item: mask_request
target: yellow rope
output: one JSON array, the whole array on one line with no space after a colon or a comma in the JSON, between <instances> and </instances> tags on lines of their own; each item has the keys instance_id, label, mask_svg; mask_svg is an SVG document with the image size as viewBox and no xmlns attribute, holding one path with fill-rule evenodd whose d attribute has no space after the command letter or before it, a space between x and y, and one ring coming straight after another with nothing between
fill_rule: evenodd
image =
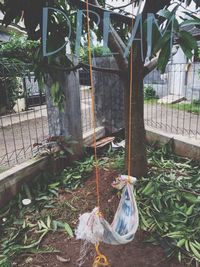
<instances>
[{"instance_id":1,"label":"yellow rope","mask_svg":"<svg viewBox=\"0 0 200 267\"><path fill-rule=\"evenodd\" d=\"M100 201L99 180L99 170L97 153L96 134L96 129L95 106L94 85L93 77L92 62L91 42L90 31L89 7L89 3L88 0L86 0L87 19L87 23L88 45L88 52L90 71L91 92L92 94L92 122L93 128L94 152L95 160L96 186L97 202L98 212L98 216L102 216L102 214L100 210ZM133 53L132 48L131 46L131 51L130 58L131 56L130 69L130 88L129 119L129 142L128 163L128 175L129 177L128 182L130 182L131 166L131 131L132 119L131 121L132 110L131 106L132 96L132 86L133 82L132 75L132 71L133 65L132 61ZM102 254L99 249L99 243L95 246L97 255L94 260L93 267L105 266L109 266L109 263L105 255ZM132 16L132 29L133 27L134 20ZM132 7L133 9L133 4Z\"/></svg>"},{"instance_id":2,"label":"yellow rope","mask_svg":"<svg viewBox=\"0 0 200 267\"><path fill-rule=\"evenodd\" d=\"M97 206L100 210L100 201L99 182L99 170L97 153L96 134L96 127L95 108L95 98L93 75L92 64L92 60L91 43L90 30L89 11L89 5L88 0L86 1L87 17L87 23L88 41L88 54L89 58L90 74L91 89L92 99L92 116L93 134L94 150L95 164L96 182L96 186L97 202Z\"/></svg>"},{"instance_id":3,"label":"yellow rope","mask_svg":"<svg viewBox=\"0 0 200 267\"><path fill-rule=\"evenodd\" d=\"M91 44L90 31L89 12L89 5L88 0L86 2L87 18L87 22L88 42L88 52L90 71L91 93L92 93L92 117L93 133L94 151L95 163L96 183L97 204L98 210L98 216L102 217L102 214L100 210L100 200L99 181L99 170L97 153L96 134L96 125L95 110L95 106L94 87L93 74L92 65L92 61ZM108 260L107 259L99 250L99 244L98 244L95 246L97 255L94 261L93 266L94 267L105 266L109 266Z\"/></svg>"},{"instance_id":4,"label":"yellow rope","mask_svg":"<svg viewBox=\"0 0 200 267\"><path fill-rule=\"evenodd\" d=\"M99 249L99 244L97 244L96 246L95 244L96 253L97 255L94 261L93 266L94 267L105 266L109 266L109 263L105 255L102 254Z\"/></svg>"},{"instance_id":5,"label":"yellow rope","mask_svg":"<svg viewBox=\"0 0 200 267\"><path fill-rule=\"evenodd\" d=\"M129 99L129 124L128 131L129 135L128 144L128 180L130 183L131 169L131 142L132 124L132 99L133 91L132 93L133 87L132 89L133 83L133 72L133 47L131 44L130 59L130 86L129 90L130 94ZM132 30L134 25L134 21L133 12L134 6L132 3Z\"/></svg>"}]
</instances>

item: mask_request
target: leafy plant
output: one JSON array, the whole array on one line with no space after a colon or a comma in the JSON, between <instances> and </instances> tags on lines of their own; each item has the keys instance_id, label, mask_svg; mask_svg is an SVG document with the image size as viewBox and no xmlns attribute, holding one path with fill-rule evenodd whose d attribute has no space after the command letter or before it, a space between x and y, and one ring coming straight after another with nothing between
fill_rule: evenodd
<instances>
[{"instance_id":1,"label":"leafy plant","mask_svg":"<svg viewBox=\"0 0 200 267\"><path fill-rule=\"evenodd\" d=\"M0 54L1 58L5 58L10 59L11 62L11 64L13 59L17 59L19 64L24 65L24 63L31 63L33 58L33 53L36 52L37 47L38 49L39 44L37 41L27 40L27 37L24 35L19 34L12 32L11 33L9 41L10 42L2 42L0 45Z\"/></svg>"},{"instance_id":2,"label":"leafy plant","mask_svg":"<svg viewBox=\"0 0 200 267\"><path fill-rule=\"evenodd\" d=\"M158 96L156 95L156 91L154 90L152 86L146 86L144 89L144 99L147 100L158 99Z\"/></svg>"},{"instance_id":3,"label":"leafy plant","mask_svg":"<svg viewBox=\"0 0 200 267\"><path fill-rule=\"evenodd\" d=\"M63 214L63 206L59 206L58 201L54 198L58 198L61 188L66 188L75 189L86 179L93 170L95 164L93 157L86 157L83 161L75 162L73 166L67 168L60 176L56 177L49 174L44 174L37 177L32 182L32 187L24 183L20 192L16 198L0 211L1 242L0 247L0 266L10 267L12 258L19 254L26 252L35 254L36 250L45 253L49 251L51 253L58 252L50 248L41 248L41 244L45 236L56 231L64 231L70 238L74 236L72 227L65 221L63 222L58 216L54 219L54 210L56 207L58 211L59 207ZM73 213L77 212L77 209L69 202L65 201L63 205L65 204L65 209L69 209ZM32 203L28 206L24 206L22 200L24 199L30 199ZM104 164L105 160L100 160L99 165L101 166ZM43 213L45 209L47 213Z\"/></svg>"},{"instance_id":4,"label":"leafy plant","mask_svg":"<svg viewBox=\"0 0 200 267\"><path fill-rule=\"evenodd\" d=\"M0 103L0 115L3 115L7 113L12 112L12 110L16 102L16 100L22 98L24 95L24 91L23 93L22 87L18 78L14 77L1 77L0 80L0 96L1 94Z\"/></svg>"},{"instance_id":5,"label":"leafy plant","mask_svg":"<svg viewBox=\"0 0 200 267\"><path fill-rule=\"evenodd\" d=\"M151 233L152 240L156 241L162 245L168 257L176 254L180 261L184 259L192 260L199 262L200 260L200 232L198 216L199 212L200 194L200 187L199 166L193 161L175 156L171 156L169 152L169 148L165 146L162 150L158 149L149 149L149 163L152 167L147 177L140 180L137 185L137 199L139 207L140 217L140 228Z\"/></svg>"},{"instance_id":6,"label":"leafy plant","mask_svg":"<svg viewBox=\"0 0 200 267\"><path fill-rule=\"evenodd\" d=\"M193 100L192 103L193 105L200 106L200 99L196 100Z\"/></svg>"},{"instance_id":7,"label":"leafy plant","mask_svg":"<svg viewBox=\"0 0 200 267\"><path fill-rule=\"evenodd\" d=\"M66 188L75 189L82 184L85 179L87 179L93 170L95 165L94 157L92 156L90 157L89 157L83 161L76 161L73 165L72 167L68 167L62 172L61 177L63 184ZM100 161L99 164L100 165L101 165Z\"/></svg>"},{"instance_id":8,"label":"leafy plant","mask_svg":"<svg viewBox=\"0 0 200 267\"><path fill-rule=\"evenodd\" d=\"M17 78L25 74L28 70L30 66L24 63L30 63L32 60L34 52L39 43L28 40L27 41L25 36L17 35L16 33L12 33L9 42L4 42L0 44L0 54L1 58L0 69L0 92L1 96L0 103L0 114L2 115L8 112L11 112L14 105L17 99L24 97L24 92L22 86L21 78Z\"/></svg>"},{"instance_id":9,"label":"leafy plant","mask_svg":"<svg viewBox=\"0 0 200 267\"><path fill-rule=\"evenodd\" d=\"M122 149L117 152L119 153L115 153L113 156L112 166L113 168L114 169L120 172L121 173L123 173L125 169L124 159L125 155L125 151Z\"/></svg>"},{"instance_id":10,"label":"leafy plant","mask_svg":"<svg viewBox=\"0 0 200 267\"><path fill-rule=\"evenodd\" d=\"M78 144L76 143L78 142L71 139L73 138L69 137L67 138L64 136L52 136L42 141L44 142L40 143L35 143L34 146L35 150L34 152L34 156L36 156L41 155L39 156L45 155L49 155L54 157L55 158L66 158L69 154L71 155L75 154L73 153L74 145Z\"/></svg>"},{"instance_id":11,"label":"leafy plant","mask_svg":"<svg viewBox=\"0 0 200 267\"><path fill-rule=\"evenodd\" d=\"M92 47L92 54L94 58L99 57L101 57L105 55L107 56L111 55L111 51L109 49L102 46L96 45L98 46ZM82 48L80 53L80 57L83 62L88 63L88 47L83 47L85 48Z\"/></svg>"},{"instance_id":12,"label":"leafy plant","mask_svg":"<svg viewBox=\"0 0 200 267\"><path fill-rule=\"evenodd\" d=\"M189 159L179 157L173 154L173 148L171 142L160 148L159 144L155 144L147 149L149 170L148 176L141 179L136 183L136 190L135 192L139 209L140 223L140 228L145 231L150 232L150 237L146 240L155 244L160 244L163 248L167 257L176 256L181 261L187 260L190 264L193 261L200 262L200 225L199 221L200 193L200 172L198 163ZM114 169L122 164L124 156L124 151L120 151L112 155Z\"/></svg>"},{"instance_id":13,"label":"leafy plant","mask_svg":"<svg viewBox=\"0 0 200 267\"><path fill-rule=\"evenodd\" d=\"M140 228L150 233L150 237L149 242L158 243L163 247L167 256L176 255L180 261L187 260L188 262L195 261L200 261L200 241L199 207L200 201L200 175L199 164L191 160L174 155L171 143L159 148L156 144L148 149L149 171L148 176L138 180L135 192L139 209L140 221ZM63 214L63 209L67 209L70 216L77 218L79 212L78 207L74 206L73 202L67 200L62 203L58 204L58 198L61 190L72 193L71 189L75 189L82 184L90 175L94 169L95 163L93 156L90 156L81 161L74 162L73 166L67 167L60 176L56 177L47 174L42 177L36 177L31 187L25 184L17 198L1 211L0 215L0 219L7 218L2 224L0 252L0 263L3 262L1 266L9 266L12 257L24 252L35 253L37 249L46 251L55 252L49 248L45 248L41 247L42 240L47 235L56 231L65 231L69 237L73 237L73 230L70 225L54 214L60 209ZM100 159L98 163L100 167L106 169L110 166L115 169L123 171L122 165L124 157L124 150L122 149L117 152L110 150ZM29 198L33 202L28 207L22 206L22 199ZM29 235L32 231L34 235Z\"/></svg>"}]
</instances>

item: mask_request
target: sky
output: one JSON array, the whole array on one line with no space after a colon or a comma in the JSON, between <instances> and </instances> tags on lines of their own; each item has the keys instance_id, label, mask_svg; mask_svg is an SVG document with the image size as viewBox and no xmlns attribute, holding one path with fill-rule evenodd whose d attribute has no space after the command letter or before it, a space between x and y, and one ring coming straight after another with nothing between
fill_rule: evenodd
<instances>
[{"instance_id":1,"label":"sky","mask_svg":"<svg viewBox=\"0 0 200 267\"><path fill-rule=\"evenodd\" d=\"M106 4L107 4L117 7L123 6L131 2L129 1L131 0L123 0L125 1L121 0L106 0ZM129 5L129 6L125 8L125 11L132 13L132 5ZM137 8L134 9L134 14L137 12Z\"/></svg>"},{"instance_id":2,"label":"sky","mask_svg":"<svg viewBox=\"0 0 200 267\"><path fill-rule=\"evenodd\" d=\"M107 5L108 4L116 7L125 5L131 2L130 1L130 0L106 0ZM191 7L188 7L189 10L194 11L195 9L195 4L194 2L189 6ZM129 6L125 8L125 10L131 13L132 13L132 5L129 5ZM181 12L185 10L184 9L180 7L179 10L178 14L181 15ZM161 1L163 0L159 0ZM137 12L136 10L135 12Z\"/></svg>"}]
</instances>

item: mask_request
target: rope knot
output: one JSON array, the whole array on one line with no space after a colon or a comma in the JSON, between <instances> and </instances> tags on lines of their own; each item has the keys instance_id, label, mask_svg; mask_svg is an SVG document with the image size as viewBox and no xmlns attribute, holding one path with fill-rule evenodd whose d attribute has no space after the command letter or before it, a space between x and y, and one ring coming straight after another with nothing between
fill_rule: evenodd
<instances>
[{"instance_id":1,"label":"rope knot","mask_svg":"<svg viewBox=\"0 0 200 267\"><path fill-rule=\"evenodd\" d=\"M98 210L97 209L96 215L100 217L103 217L103 213Z\"/></svg>"},{"instance_id":2,"label":"rope knot","mask_svg":"<svg viewBox=\"0 0 200 267\"><path fill-rule=\"evenodd\" d=\"M102 254L99 249L99 244L96 244L95 247L97 255L94 261L93 266L94 267L105 266L109 266L109 263L105 255Z\"/></svg>"}]
</instances>

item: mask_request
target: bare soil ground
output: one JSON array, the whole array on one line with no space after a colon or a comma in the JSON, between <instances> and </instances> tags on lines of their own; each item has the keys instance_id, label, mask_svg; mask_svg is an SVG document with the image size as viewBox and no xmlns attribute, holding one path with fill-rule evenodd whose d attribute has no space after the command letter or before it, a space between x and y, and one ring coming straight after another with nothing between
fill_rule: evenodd
<instances>
[{"instance_id":1,"label":"bare soil ground","mask_svg":"<svg viewBox=\"0 0 200 267\"><path fill-rule=\"evenodd\" d=\"M80 266L87 267L91 267L95 256L95 250L92 245L84 249L82 242L73 238L69 239L65 233L56 232L47 235L43 242L42 246L52 247L60 252L41 254L39 252L35 254L23 254L14 259L12 266L23 267L62 267L66 266L71 267ZM118 246L113 246L101 244L100 250L106 255L111 267L185 267L185 264L180 264L174 259L170 260L166 258L162 248L145 242L147 234L138 230L134 241L126 245ZM96 203L95 179L94 175L85 183L84 187L80 188L73 192L70 192L66 190L61 190L57 200L60 205L60 210L56 209L55 212L54 217L62 217L66 219L66 222L75 228L78 222L78 218L79 214L92 210ZM119 199L110 184L118 174L114 171L104 172L106 171L101 170L100 177L101 208L106 219L111 222L117 207ZM73 212L63 206L65 202L71 203L77 210ZM81 265L79 261L81 246L86 254L83 261Z\"/></svg>"}]
</instances>

